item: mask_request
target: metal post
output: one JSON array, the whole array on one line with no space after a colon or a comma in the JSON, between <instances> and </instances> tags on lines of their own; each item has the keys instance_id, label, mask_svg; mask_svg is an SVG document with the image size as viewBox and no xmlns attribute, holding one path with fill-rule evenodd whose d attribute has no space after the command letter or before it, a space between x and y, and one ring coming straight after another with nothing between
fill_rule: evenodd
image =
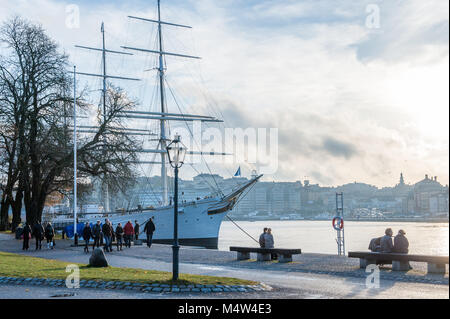
<instances>
[{"instance_id":1,"label":"metal post","mask_svg":"<svg viewBox=\"0 0 450 319\"><path fill-rule=\"evenodd\" d=\"M74 127L73 139L74 149L74 196L73 206L74 208L74 246L78 245L77 222L77 141L76 137L77 131L77 125L76 118L77 120L76 105L76 66L74 66L74 99L73 101Z\"/></svg>"},{"instance_id":2,"label":"metal post","mask_svg":"<svg viewBox=\"0 0 450 319\"><path fill-rule=\"evenodd\" d=\"M175 166L174 195L174 241L172 249L173 249L173 281L174 281L178 280L179 260L179 256L178 233L178 168L179 167Z\"/></svg>"}]
</instances>

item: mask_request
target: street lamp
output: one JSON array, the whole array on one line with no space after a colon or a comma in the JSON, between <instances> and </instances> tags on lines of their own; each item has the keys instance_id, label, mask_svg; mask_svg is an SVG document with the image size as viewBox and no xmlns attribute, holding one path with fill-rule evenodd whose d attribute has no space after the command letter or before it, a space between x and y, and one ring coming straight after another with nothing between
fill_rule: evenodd
<instances>
[{"instance_id":1,"label":"street lamp","mask_svg":"<svg viewBox=\"0 0 450 319\"><path fill-rule=\"evenodd\" d=\"M186 148L180 139L181 139L179 135L176 135L174 140L166 147L170 164L174 169L175 173L174 184L174 240L172 248L173 250L173 281L178 280L179 257L178 232L178 169L183 165L186 152Z\"/></svg>"}]
</instances>

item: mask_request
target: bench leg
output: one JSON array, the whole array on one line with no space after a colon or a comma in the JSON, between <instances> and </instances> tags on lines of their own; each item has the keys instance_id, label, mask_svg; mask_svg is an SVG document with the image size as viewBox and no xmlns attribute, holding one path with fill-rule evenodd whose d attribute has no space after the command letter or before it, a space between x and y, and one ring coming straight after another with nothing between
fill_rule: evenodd
<instances>
[{"instance_id":1,"label":"bench leg","mask_svg":"<svg viewBox=\"0 0 450 319\"><path fill-rule=\"evenodd\" d=\"M360 268L361 268L365 269L368 265L373 264L377 264L376 260L367 259L363 258L360 258Z\"/></svg>"},{"instance_id":2,"label":"bench leg","mask_svg":"<svg viewBox=\"0 0 450 319\"><path fill-rule=\"evenodd\" d=\"M440 264L428 263L428 273L434 273L441 274L445 274L446 270L446 268L445 264Z\"/></svg>"},{"instance_id":3,"label":"bench leg","mask_svg":"<svg viewBox=\"0 0 450 319\"><path fill-rule=\"evenodd\" d=\"M271 254L269 253L267 254L257 253L257 261L271 261Z\"/></svg>"},{"instance_id":4,"label":"bench leg","mask_svg":"<svg viewBox=\"0 0 450 319\"><path fill-rule=\"evenodd\" d=\"M392 270L395 271L406 271L410 270L410 266L408 261L404 262L405 261L394 261L396 260L392 261Z\"/></svg>"},{"instance_id":5,"label":"bench leg","mask_svg":"<svg viewBox=\"0 0 450 319\"><path fill-rule=\"evenodd\" d=\"M283 255L279 256L279 262L282 263L292 262L292 255Z\"/></svg>"},{"instance_id":6,"label":"bench leg","mask_svg":"<svg viewBox=\"0 0 450 319\"><path fill-rule=\"evenodd\" d=\"M237 259L240 260L245 260L250 259L250 253L248 252L237 252Z\"/></svg>"}]
</instances>

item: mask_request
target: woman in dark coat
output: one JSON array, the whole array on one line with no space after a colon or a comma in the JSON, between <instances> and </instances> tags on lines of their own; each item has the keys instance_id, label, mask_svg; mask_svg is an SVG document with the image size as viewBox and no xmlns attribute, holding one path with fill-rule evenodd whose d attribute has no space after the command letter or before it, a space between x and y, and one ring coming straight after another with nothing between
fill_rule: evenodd
<instances>
[{"instance_id":1,"label":"woman in dark coat","mask_svg":"<svg viewBox=\"0 0 450 319\"><path fill-rule=\"evenodd\" d=\"M116 239L117 249L118 250L123 250L122 248L123 244L123 240L124 230L120 223L118 223L118 225L115 230Z\"/></svg>"},{"instance_id":2,"label":"woman in dark coat","mask_svg":"<svg viewBox=\"0 0 450 319\"><path fill-rule=\"evenodd\" d=\"M31 227L27 224L29 223L25 223L25 225L23 229L23 250L28 250L29 246L29 240L31 237Z\"/></svg>"},{"instance_id":3,"label":"woman in dark coat","mask_svg":"<svg viewBox=\"0 0 450 319\"><path fill-rule=\"evenodd\" d=\"M53 249L54 247L54 230L50 222L49 222L46 227L45 230L45 237L47 241L47 247L49 250L49 248Z\"/></svg>"},{"instance_id":4,"label":"woman in dark coat","mask_svg":"<svg viewBox=\"0 0 450 319\"><path fill-rule=\"evenodd\" d=\"M90 223L86 223L83 229L82 236L85 241L85 243L84 252L88 253L89 251L88 246L89 244L90 238L94 237L93 236L92 230L89 224Z\"/></svg>"}]
</instances>

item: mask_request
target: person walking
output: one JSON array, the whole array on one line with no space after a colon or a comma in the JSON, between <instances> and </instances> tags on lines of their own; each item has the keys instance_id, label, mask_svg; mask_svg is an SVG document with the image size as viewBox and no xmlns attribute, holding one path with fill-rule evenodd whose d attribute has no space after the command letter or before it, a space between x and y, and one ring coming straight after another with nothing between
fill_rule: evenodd
<instances>
[{"instance_id":1,"label":"person walking","mask_svg":"<svg viewBox=\"0 0 450 319\"><path fill-rule=\"evenodd\" d=\"M118 252L120 250L122 250L123 242L124 229L123 228L121 225L121 223L118 223L118 225L115 230L116 240L117 248Z\"/></svg>"},{"instance_id":2,"label":"person walking","mask_svg":"<svg viewBox=\"0 0 450 319\"><path fill-rule=\"evenodd\" d=\"M47 249L53 249L54 247L54 236L55 234L53 226L52 227L51 222L48 222L45 228L45 237L47 241Z\"/></svg>"},{"instance_id":3,"label":"person walking","mask_svg":"<svg viewBox=\"0 0 450 319\"><path fill-rule=\"evenodd\" d=\"M22 232L23 236L23 250L28 250L29 248L29 240L31 239L31 235L32 231L30 226L29 226L28 222L26 222Z\"/></svg>"},{"instance_id":4,"label":"person walking","mask_svg":"<svg viewBox=\"0 0 450 319\"><path fill-rule=\"evenodd\" d=\"M133 237L134 233L134 229L132 224L131 221L128 221L124 227L125 241L125 246L129 248L131 247L131 241Z\"/></svg>"},{"instance_id":5,"label":"person walking","mask_svg":"<svg viewBox=\"0 0 450 319\"><path fill-rule=\"evenodd\" d=\"M391 228L387 228L385 231L385 235L381 238L380 243L380 248L381 252L388 253L394 252L393 251L393 240L392 242L393 231Z\"/></svg>"},{"instance_id":6,"label":"person walking","mask_svg":"<svg viewBox=\"0 0 450 319\"><path fill-rule=\"evenodd\" d=\"M154 216L152 216L147 222L144 228L144 232L146 233L147 241L147 246L150 248L152 244L152 240L153 234L156 229L154 222L153 223Z\"/></svg>"},{"instance_id":7,"label":"person walking","mask_svg":"<svg viewBox=\"0 0 450 319\"><path fill-rule=\"evenodd\" d=\"M267 232L264 235L264 239L265 247L263 248L274 248L274 239L271 230L271 228L267 228ZM277 255L275 254L271 254L271 258L272 260L276 260L277 259Z\"/></svg>"},{"instance_id":8,"label":"person walking","mask_svg":"<svg viewBox=\"0 0 450 319\"><path fill-rule=\"evenodd\" d=\"M105 218L105 222L102 227L102 230L105 242L105 246L104 247L106 252L112 252L112 236L113 230L109 220Z\"/></svg>"},{"instance_id":9,"label":"person walking","mask_svg":"<svg viewBox=\"0 0 450 319\"><path fill-rule=\"evenodd\" d=\"M264 236L266 233L268 228L266 226L263 230L263 232L259 237L259 243L261 248L265 248L265 243Z\"/></svg>"},{"instance_id":10,"label":"person walking","mask_svg":"<svg viewBox=\"0 0 450 319\"><path fill-rule=\"evenodd\" d=\"M82 235L83 239L85 242L84 252L87 253L89 253L89 242L92 237L94 237L93 234L92 229L87 221L83 229Z\"/></svg>"},{"instance_id":11,"label":"person walking","mask_svg":"<svg viewBox=\"0 0 450 319\"><path fill-rule=\"evenodd\" d=\"M137 240L139 236L140 232L140 225L136 219L135 222L134 230L135 236L135 240Z\"/></svg>"},{"instance_id":12,"label":"person walking","mask_svg":"<svg viewBox=\"0 0 450 319\"><path fill-rule=\"evenodd\" d=\"M44 230L39 220L34 224L32 234L33 235L35 236L36 244L36 250L41 250L42 244L42 240L44 236Z\"/></svg>"},{"instance_id":13,"label":"person walking","mask_svg":"<svg viewBox=\"0 0 450 319\"><path fill-rule=\"evenodd\" d=\"M99 220L96 221L98 222L94 225L92 230L94 242L93 244L93 248L94 250L97 245L97 248L100 247L100 241L102 232L101 221Z\"/></svg>"}]
</instances>

